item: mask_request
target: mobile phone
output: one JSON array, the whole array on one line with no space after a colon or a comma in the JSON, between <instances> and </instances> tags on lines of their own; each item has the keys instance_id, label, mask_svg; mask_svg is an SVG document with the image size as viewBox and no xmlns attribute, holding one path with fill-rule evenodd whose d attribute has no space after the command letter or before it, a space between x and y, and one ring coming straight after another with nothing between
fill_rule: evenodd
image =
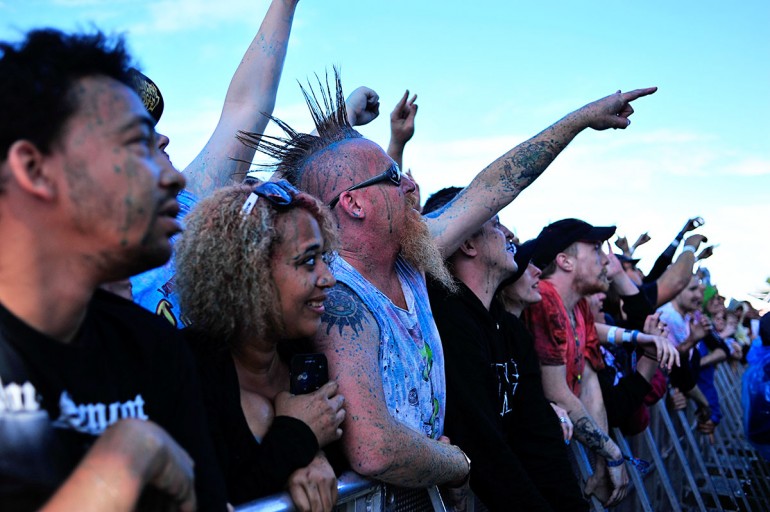
<instances>
[{"instance_id":1,"label":"mobile phone","mask_svg":"<svg viewBox=\"0 0 770 512\"><path fill-rule=\"evenodd\" d=\"M290 390L293 395L310 393L318 389L328 381L328 367L327 360L324 354L320 353L310 353L306 354L298 354L292 357L290 364Z\"/></svg>"}]
</instances>

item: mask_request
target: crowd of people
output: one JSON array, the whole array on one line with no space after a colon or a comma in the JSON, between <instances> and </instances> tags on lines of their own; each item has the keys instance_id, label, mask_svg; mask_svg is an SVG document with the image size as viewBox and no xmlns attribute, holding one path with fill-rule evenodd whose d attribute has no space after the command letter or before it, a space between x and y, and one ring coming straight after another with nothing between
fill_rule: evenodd
<instances>
[{"instance_id":1,"label":"crowd of people","mask_svg":"<svg viewBox=\"0 0 770 512\"><path fill-rule=\"evenodd\" d=\"M8 242L0 252L0 500L3 510L123 510L142 509L221 510L287 489L298 511L331 511L337 499L337 475L348 469L381 482L408 488L438 487L447 506L462 511L472 494L491 510L588 510L591 494L609 507L623 501L628 489L627 463L639 463L609 435L613 426L634 435L648 426L647 406L667 397L677 409L696 402L699 431L712 436L722 417L713 375L716 364L744 364L756 330L757 313L746 304L727 306L707 271L695 265L709 256L699 217L690 220L645 276L632 253L650 238L644 234L631 248L624 237L609 245L616 229L569 218L548 224L533 240L521 241L499 221L498 212L512 201L584 130L626 129L633 102L656 91L655 87L615 93L582 106L494 160L463 187L449 187L430 196L422 207L417 181L401 170L417 112L416 97L406 92L390 115L391 135L387 151L355 130L379 116L379 96L363 86L345 98L339 74L304 91L314 126L312 133L301 133L272 115L297 1L274 0L232 79L217 126L199 155L180 173L166 154L169 138L155 131L165 103L156 83L136 69L121 40L94 33L64 33L50 29L31 30L22 41L0 43L0 237ZM292 358L313 352L325 354L329 380L306 394L291 393ZM577 440L595 455L594 475L582 483L570 465L567 448ZM263 182L247 175L256 150L274 158L272 179ZM270 119L284 131L280 137L262 135Z\"/></svg>"}]
</instances>

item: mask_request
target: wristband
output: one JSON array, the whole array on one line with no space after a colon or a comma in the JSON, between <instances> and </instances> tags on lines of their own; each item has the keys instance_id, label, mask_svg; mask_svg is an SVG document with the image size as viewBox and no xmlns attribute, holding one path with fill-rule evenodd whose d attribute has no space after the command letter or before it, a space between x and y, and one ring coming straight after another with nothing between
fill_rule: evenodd
<instances>
[{"instance_id":1,"label":"wristband","mask_svg":"<svg viewBox=\"0 0 770 512\"><path fill-rule=\"evenodd\" d=\"M671 243L670 246L674 247L675 248L679 246L681 240L679 238L675 238Z\"/></svg>"},{"instance_id":2,"label":"wristband","mask_svg":"<svg viewBox=\"0 0 770 512\"><path fill-rule=\"evenodd\" d=\"M469 482L470 478L471 470L471 461L467 454L463 450L458 447L465 459L468 467L468 471L466 475L461 482L453 484L445 484L451 488L457 488L465 486Z\"/></svg>"},{"instance_id":3,"label":"wristband","mask_svg":"<svg viewBox=\"0 0 770 512\"><path fill-rule=\"evenodd\" d=\"M611 468L620 466L624 463L624 459L622 455L621 458L617 460L607 460L606 463L607 468Z\"/></svg>"},{"instance_id":4,"label":"wristband","mask_svg":"<svg viewBox=\"0 0 770 512\"><path fill-rule=\"evenodd\" d=\"M685 245L682 250L682 253L687 252L692 252L693 254L696 252L696 248L693 246L689 245Z\"/></svg>"},{"instance_id":5,"label":"wristband","mask_svg":"<svg viewBox=\"0 0 770 512\"><path fill-rule=\"evenodd\" d=\"M616 335L617 327L610 327L608 334L608 342L611 344L615 344L615 339Z\"/></svg>"},{"instance_id":6,"label":"wristband","mask_svg":"<svg viewBox=\"0 0 770 512\"><path fill-rule=\"evenodd\" d=\"M631 339L632 343L636 343L637 341L637 339L640 333L638 330L633 330Z\"/></svg>"},{"instance_id":7,"label":"wristband","mask_svg":"<svg viewBox=\"0 0 770 512\"><path fill-rule=\"evenodd\" d=\"M630 331L624 330L622 334L622 341L625 342L630 342L632 337L632 332Z\"/></svg>"}]
</instances>

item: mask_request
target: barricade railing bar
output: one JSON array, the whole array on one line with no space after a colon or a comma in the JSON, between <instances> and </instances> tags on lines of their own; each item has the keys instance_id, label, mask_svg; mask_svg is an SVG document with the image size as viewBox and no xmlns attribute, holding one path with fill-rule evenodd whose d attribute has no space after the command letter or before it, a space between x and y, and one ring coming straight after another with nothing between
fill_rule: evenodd
<instances>
[{"instance_id":1,"label":"barricade railing bar","mask_svg":"<svg viewBox=\"0 0 770 512\"><path fill-rule=\"evenodd\" d=\"M743 367L723 363L717 366L714 379L719 394L723 417L714 434L714 444L710 443L707 436L698 432L693 405L682 411L670 411L663 399L650 408L650 426L637 436L623 436L619 429L613 429L612 434L624 454L632 455L650 462L650 468L641 473L634 464L626 464L630 479L628 497L611 510L615 512L699 511L706 512L762 512L770 510L770 464L753 448L744 436L741 397L741 382ZM402 489L373 481L348 471L339 477L337 512L394 512L447 511L437 489ZM237 512L286 512L294 510L289 494L282 493L235 507ZM578 478L584 483L593 473L594 456L576 441L571 446L571 462ZM591 496L591 512L607 511L596 497ZM470 511L485 512L486 508L477 501L471 500Z\"/></svg>"}]
</instances>

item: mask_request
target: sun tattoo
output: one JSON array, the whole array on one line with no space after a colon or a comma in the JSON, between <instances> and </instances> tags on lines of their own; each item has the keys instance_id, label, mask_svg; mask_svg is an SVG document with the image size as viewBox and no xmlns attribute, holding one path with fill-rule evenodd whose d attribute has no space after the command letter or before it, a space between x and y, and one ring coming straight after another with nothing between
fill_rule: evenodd
<instances>
[{"instance_id":1,"label":"sun tattoo","mask_svg":"<svg viewBox=\"0 0 770 512\"><path fill-rule=\"evenodd\" d=\"M338 285L327 292L327 298L324 304L325 312L322 318L322 322L326 324L326 334L329 334L333 326L337 326L341 336L345 327L350 327L356 335L363 329L363 322L369 320L364 317L363 304L352 295L353 293L349 288L345 287L345 289Z\"/></svg>"}]
</instances>

